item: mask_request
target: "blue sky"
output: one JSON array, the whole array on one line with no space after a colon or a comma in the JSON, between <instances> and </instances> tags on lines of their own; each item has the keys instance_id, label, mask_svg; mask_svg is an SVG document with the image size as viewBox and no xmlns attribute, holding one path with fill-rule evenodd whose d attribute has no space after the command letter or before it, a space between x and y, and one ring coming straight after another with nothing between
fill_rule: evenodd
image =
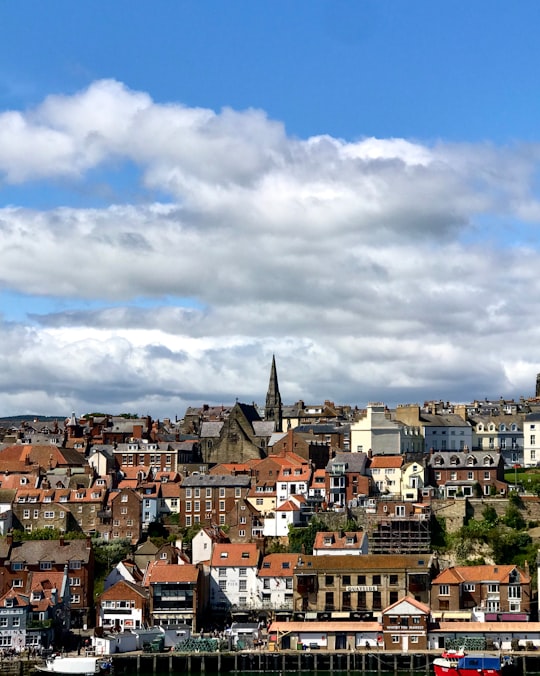
<instances>
[{"instance_id":1,"label":"blue sky","mask_svg":"<svg viewBox=\"0 0 540 676\"><path fill-rule=\"evenodd\" d=\"M0 413L40 412L51 414L100 408L179 416L189 404L263 400L272 353L276 354L285 401L330 399L360 405L375 399L392 404L435 398L452 399L530 395L540 363L537 322L538 280L540 51L538 3L333 0L251 2L74 2L59 0L50 3L0 2L0 256L0 349L4 356Z\"/></svg>"}]
</instances>

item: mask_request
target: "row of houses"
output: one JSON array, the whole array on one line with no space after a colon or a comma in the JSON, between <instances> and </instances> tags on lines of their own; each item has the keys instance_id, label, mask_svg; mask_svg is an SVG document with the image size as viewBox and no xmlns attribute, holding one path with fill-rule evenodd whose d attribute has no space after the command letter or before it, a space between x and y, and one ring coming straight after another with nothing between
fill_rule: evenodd
<instances>
[{"instance_id":1,"label":"row of houses","mask_svg":"<svg viewBox=\"0 0 540 676\"><path fill-rule=\"evenodd\" d=\"M450 567L440 572L436 556L365 554L362 533L318 533L313 555L275 553L264 556L255 545L224 542L224 534L212 529L203 529L194 537L192 563L188 562L174 545L165 545L155 553L143 573L131 564L120 564L109 580L109 585L97 601L97 626L116 631L141 627L146 622L166 628L186 625L190 631L220 629L226 622L253 619L276 628L278 642L293 634L299 622L305 635L318 623L338 623L341 633L347 623L364 623L364 628L358 634L366 634L365 627L371 623L373 635L380 633L386 612L406 596L423 609L423 643L415 647L425 647L427 622L432 623L497 623L499 628L511 623L516 627L529 622L531 605L531 577L528 570L513 565L495 566L488 565Z\"/></svg>"},{"instance_id":2,"label":"row of houses","mask_svg":"<svg viewBox=\"0 0 540 676\"><path fill-rule=\"evenodd\" d=\"M224 463L211 467L201 464L182 466L185 473L159 470L152 465L119 466L108 474L99 474L91 460L104 452L96 451L88 462L79 452L74 459L59 447L47 446L48 457L65 463L43 468L39 461L43 446L23 445L0 450L0 465L4 454L12 457L17 449L30 463L0 474L0 532L7 533L12 527L30 532L46 528L65 532L78 531L106 541L127 539L135 546L152 523L173 520L180 526L215 525L228 528L232 541L249 542L261 538L287 538L290 526L304 525L314 513L327 511L338 512L355 509L378 515L380 522L391 518L402 524L415 524L414 532L424 532L429 524L430 502L433 497L506 495L508 487L500 454L489 451L433 451L428 458L408 462L404 456L374 456L361 452L336 452L321 469L295 451L283 446L278 453L240 463ZM429 547L429 533L427 529L423 544Z\"/></svg>"}]
</instances>

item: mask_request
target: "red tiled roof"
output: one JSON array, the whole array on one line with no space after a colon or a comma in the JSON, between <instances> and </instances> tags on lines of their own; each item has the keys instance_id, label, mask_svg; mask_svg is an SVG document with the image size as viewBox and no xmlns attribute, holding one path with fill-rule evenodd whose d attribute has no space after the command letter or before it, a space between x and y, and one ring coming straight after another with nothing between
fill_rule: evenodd
<instances>
[{"instance_id":1,"label":"red tiled roof","mask_svg":"<svg viewBox=\"0 0 540 676\"><path fill-rule=\"evenodd\" d=\"M253 567L258 565L260 553L255 544L249 543L244 544L240 543L215 543L211 560L212 567Z\"/></svg>"}]
</instances>

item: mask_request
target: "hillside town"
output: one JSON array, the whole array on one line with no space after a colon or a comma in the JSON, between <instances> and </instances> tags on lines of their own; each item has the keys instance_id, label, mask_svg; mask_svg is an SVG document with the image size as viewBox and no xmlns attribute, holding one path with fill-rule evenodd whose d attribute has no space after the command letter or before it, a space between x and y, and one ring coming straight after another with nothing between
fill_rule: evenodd
<instances>
[{"instance_id":1,"label":"hillside town","mask_svg":"<svg viewBox=\"0 0 540 676\"><path fill-rule=\"evenodd\" d=\"M159 420L134 415L74 414L63 419L3 420L0 433L0 650L17 652L79 645L87 634L105 652L123 651L122 637L154 629L177 636L223 638L268 650L381 648L403 652L463 645L514 650L540 646L537 594L537 551L540 540L540 502L536 470L540 465L540 375L534 395L520 399L455 403L436 401L390 407L375 401L363 408L331 402L283 404L273 357L265 405L240 403L189 407L181 417Z\"/></svg>"}]
</instances>

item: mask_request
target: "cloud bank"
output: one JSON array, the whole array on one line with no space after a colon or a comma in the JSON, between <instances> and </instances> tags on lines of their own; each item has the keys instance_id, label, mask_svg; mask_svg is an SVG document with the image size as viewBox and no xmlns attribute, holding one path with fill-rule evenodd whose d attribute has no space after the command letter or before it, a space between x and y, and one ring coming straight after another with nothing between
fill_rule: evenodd
<instances>
[{"instance_id":1,"label":"cloud bank","mask_svg":"<svg viewBox=\"0 0 540 676\"><path fill-rule=\"evenodd\" d=\"M531 395L540 366L538 221L540 216L537 182L540 148L530 143L503 147L398 139L362 138L347 140L323 136L305 139L289 137L284 125L259 110L209 110L154 103L148 93L134 92L118 81L102 80L73 96L50 96L33 110L0 112L0 186L7 192L15 187L20 201L0 208L0 288L6 296L41 302L47 311L28 311L27 320L15 319L7 302L0 325L0 414L85 412L89 410L130 411L157 416L182 415L187 404L264 400L272 353L276 354L283 400L330 400L361 405L372 399L394 404L436 398L462 401L477 397ZM74 193L122 195L127 182L129 198L83 207L65 202L47 210L36 207L35 190L53 185Z\"/></svg>"}]
</instances>

